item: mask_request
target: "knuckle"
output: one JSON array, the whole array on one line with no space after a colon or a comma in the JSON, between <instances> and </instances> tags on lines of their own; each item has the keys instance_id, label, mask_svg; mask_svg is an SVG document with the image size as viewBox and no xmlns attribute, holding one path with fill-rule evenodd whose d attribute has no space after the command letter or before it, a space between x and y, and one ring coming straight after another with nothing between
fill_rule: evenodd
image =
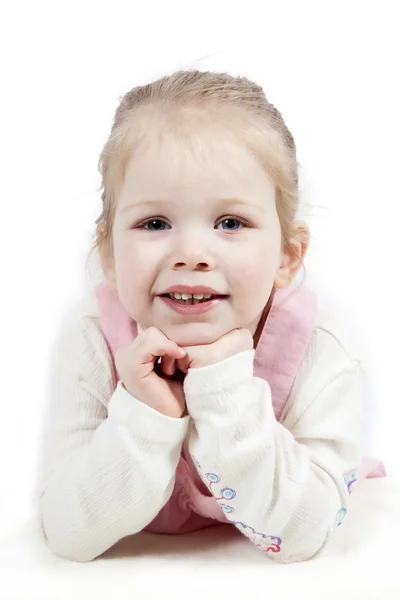
<instances>
[{"instance_id":1,"label":"knuckle","mask_svg":"<svg viewBox=\"0 0 400 600\"><path fill-rule=\"evenodd\" d=\"M155 342L159 344L167 339L165 335L158 329L155 327L150 327L147 331L149 332L147 338L147 340L151 342L151 343L155 343Z\"/></svg>"},{"instance_id":2,"label":"knuckle","mask_svg":"<svg viewBox=\"0 0 400 600\"><path fill-rule=\"evenodd\" d=\"M159 335L159 333L160 333L158 329L152 326L146 329L142 332L142 336L144 339L149 338L154 338L154 337Z\"/></svg>"},{"instance_id":3,"label":"knuckle","mask_svg":"<svg viewBox=\"0 0 400 600\"><path fill-rule=\"evenodd\" d=\"M152 335L159 335L160 333L159 329L158 329L154 326L152 326L147 329L147 331Z\"/></svg>"}]
</instances>

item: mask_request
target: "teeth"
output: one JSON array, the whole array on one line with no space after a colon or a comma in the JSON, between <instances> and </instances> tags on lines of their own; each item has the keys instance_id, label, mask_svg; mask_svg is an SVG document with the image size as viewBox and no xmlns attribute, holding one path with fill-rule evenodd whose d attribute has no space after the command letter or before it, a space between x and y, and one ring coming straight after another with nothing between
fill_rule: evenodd
<instances>
[{"instance_id":1,"label":"teeth","mask_svg":"<svg viewBox=\"0 0 400 600\"><path fill-rule=\"evenodd\" d=\"M179 300L181 299L186 301L189 300L197 301L205 299L206 300L210 299L212 295L210 294L193 294L181 293L183 294L177 293L170 293L169 295L171 299L175 300Z\"/></svg>"}]
</instances>

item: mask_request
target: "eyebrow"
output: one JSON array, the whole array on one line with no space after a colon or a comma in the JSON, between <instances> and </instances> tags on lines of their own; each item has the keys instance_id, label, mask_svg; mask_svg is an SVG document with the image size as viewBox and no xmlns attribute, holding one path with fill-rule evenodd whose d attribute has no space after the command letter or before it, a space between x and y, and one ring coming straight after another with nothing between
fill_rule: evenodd
<instances>
[{"instance_id":1,"label":"eyebrow","mask_svg":"<svg viewBox=\"0 0 400 600\"><path fill-rule=\"evenodd\" d=\"M255 208L259 210L264 213L266 211L265 207L260 206L256 204L249 202L239 198L215 198L214 200L215 204L219 204L220 205L225 204L241 206ZM119 211L120 214L124 214L133 210L137 208L144 207L152 207L165 206L165 200L149 199L151 200L143 200L139 202L132 204L126 206Z\"/></svg>"}]
</instances>

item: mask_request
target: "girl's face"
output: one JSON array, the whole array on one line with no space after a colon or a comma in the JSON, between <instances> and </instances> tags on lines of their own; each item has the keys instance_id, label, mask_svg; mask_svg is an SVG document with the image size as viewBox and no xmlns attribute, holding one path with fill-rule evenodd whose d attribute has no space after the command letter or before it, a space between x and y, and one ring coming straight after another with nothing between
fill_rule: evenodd
<instances>
[{"instance_id":1,"label":"girl's face","mask_svg":"<svg viewBox=\"0 0 400 600\"><path fill-rule=\"evenodd\" d=\"M121 302L131 317L144 328L154 326L181 346L211 343L234 328L246 327L254 334L260 317L270 295L276 274L282 260L280 224L276 210L274 186L261 166L245 147L226 145L214 138L199 149L197 157L173 139L166 139L137 152L129 163L117 207L113 230L114 254L114 282ZM207 292L221 297L207 302L189 299L189 305L170 298L169 293L206 293L201 287L210 288Z\"/></svg>"}]
</instances>

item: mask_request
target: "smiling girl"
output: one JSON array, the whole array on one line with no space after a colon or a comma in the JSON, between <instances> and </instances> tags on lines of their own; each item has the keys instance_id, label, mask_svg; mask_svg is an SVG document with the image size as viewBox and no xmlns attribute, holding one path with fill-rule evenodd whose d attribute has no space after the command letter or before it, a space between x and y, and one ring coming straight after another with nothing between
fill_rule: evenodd
<instances>
[{"instance_id":1,"label":"smiling girl","mask_svg":"<svg viewBox=\"0 0 400 600\"><path fill-rule=\"evenodd\" d=\"M385 475L383 464L363 458L364 382L362 362L342 329L318 309L315 294L294 282L309 246L310 235L307 223L295 219L299 208L298 173L295 143L278 110L268 102L261 87L244 78L195 71L179 72L128 92L120 101L110 136L100 156L103 210L98 220L94 247L99 253L104 279L96 290L98 315L85 314L71 324L58 343L47 416L47 427L38 492L40 524L51 551L70 560L91 561L124 537L144 530L162 533L184 533L224 523L233 526L268 556L279 562L303 561L321 555L348 511L349 473L353 484L365 477Z\"/></svg>"}]
</instances>

